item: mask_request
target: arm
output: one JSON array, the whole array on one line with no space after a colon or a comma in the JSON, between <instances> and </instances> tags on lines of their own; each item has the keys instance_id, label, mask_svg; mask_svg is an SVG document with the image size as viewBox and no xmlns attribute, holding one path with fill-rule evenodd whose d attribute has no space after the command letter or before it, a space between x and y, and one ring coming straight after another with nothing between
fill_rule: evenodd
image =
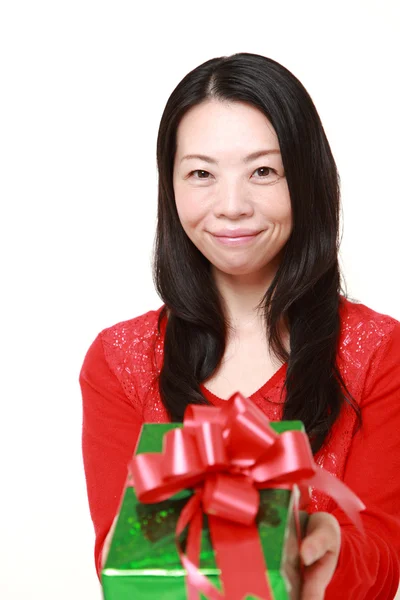
<instances>
[{"instance_id":1,"label":"arm","mask_svg":"<svg viewBox=\"0 0 400 600\"><path fill-rule=\"evenodd\" d=\"M389 340L379 348L371 364L371 369L361 404L363 424L361 428L354 436L347 461L343 480L361 499L367 507L362 516L366 534L364 540L338 508L332 511L341 526L341 548L337 569L326 591L325 599L332 600L342 596L354 600L389 600L394 598L399 582L400 536L400 324L396 323Z\"/></svg>"},{"instance_id":2,"label":"arm","mask_svg":"<svg viewBox=\"0 0 400 600\"><path fill-rule=\"evenodd\" d=\"M87 352L80 375L83 407L82 449L90 511L95 530L96 539L95 546L95 561L97 572L100 579L102 547L118 509L127 474L127 465L133 454L143 420L140 413L139 403L135 406L124 392L117 378L111 371L105 358L100 333Z\"/></svg>"}]
</instances>

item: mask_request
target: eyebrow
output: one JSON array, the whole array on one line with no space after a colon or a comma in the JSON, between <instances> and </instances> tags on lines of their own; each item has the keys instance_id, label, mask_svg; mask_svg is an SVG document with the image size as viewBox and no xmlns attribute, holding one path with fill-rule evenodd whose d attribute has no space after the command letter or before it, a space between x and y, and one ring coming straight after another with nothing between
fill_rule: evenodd
<instances>
[{"instance_id":1,"label":"eyebrow","mask_svg":"<svg viewBox=\"0 0 400 600\"><path fill-rule=\"evenodd\" d=\"M243 158L243 163L248 163L262 156L273 154L280 154L280 151L277 149L268 149L266 150L262 150L256 151ZM188 154L183 157L180 162L183 162L183 160L195 159L199 159L211 164L215 164L218 165L218 161L213 158L206 155L200 154Z\"/></svg>"}]
</instances>

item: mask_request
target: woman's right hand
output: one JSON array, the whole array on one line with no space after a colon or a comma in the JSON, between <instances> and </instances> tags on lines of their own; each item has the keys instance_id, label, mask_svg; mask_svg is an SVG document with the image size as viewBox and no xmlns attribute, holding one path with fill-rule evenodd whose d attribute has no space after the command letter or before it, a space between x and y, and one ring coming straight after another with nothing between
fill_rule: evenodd
<instances>
[{"instance_id":1,"label":"woman's right hand","mask_svg":"<svg viewBox=\"0 0 400 600\"><path fill-rule=\"evenodd\" d=\"M101 568L103 568L105 562L107 557L111 542L112 537L114 532L117 520L118 515L117 514L114 518L113 522L109 531L105 539L102 550L101 559Z\"/></svg>"}]
</instances>

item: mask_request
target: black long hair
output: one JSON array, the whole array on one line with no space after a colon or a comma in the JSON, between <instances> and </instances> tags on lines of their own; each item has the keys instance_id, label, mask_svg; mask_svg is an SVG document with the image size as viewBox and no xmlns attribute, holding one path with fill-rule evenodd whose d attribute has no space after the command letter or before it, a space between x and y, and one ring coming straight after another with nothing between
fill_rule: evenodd
<instances>
[{"instance_id":1,"label":"black long hair","mask_svg":"<svg viewBox=\"0 0 400 600\"><path fill-rule=\"evenodd\" d=\"M158 382L161 399L173 421L182 421L186 406L191 403L208 404L199 386L217 370L224 355L228 328L223 301L213 279L209 262L187 236L179 220L173 190L173 169L176 150L176 132L183 115L192 107L210 99L245 102L257 108L268 118L277 133L292 206L292 231L283 251L278 269L260 304L264 312L269 344L275 355L288 364L285 382L286 395L282 419L302 419L309 436L314 454L320 449L339 414L343 401L348 401L360 417L358 406L348 391L337 366L337 354L340 329L339 305L341 301L342 285L338 259L340 204L340 177L319 116L310 96L301 83L289 70L270 58L250 53L238 53L231 56L208 60L187 74L170 95L161 118L157 142L157 161L159 177L158 212L153 261L153 278L156 289L165 304L160 313L158 328L168 312L164 344L164 359ZM286 322L290 333L290 353L283 347L278 326L282 318Z\"/></svg>"}]
</instances>

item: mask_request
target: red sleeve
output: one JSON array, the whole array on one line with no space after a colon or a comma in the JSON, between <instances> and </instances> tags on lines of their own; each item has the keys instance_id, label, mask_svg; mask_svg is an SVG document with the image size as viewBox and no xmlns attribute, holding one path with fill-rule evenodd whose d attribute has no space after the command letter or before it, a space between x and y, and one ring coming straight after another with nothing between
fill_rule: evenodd
<instances>
[{"instance_id":1,"label":"red sleeve","mask_svg":"<svg viewBox=\"0 0 400 600\"><path fill-rule=\"evenodd\" d=\"M396 323L388 341L378 350L372 364L361 404L363 424L360 430L354 435L345 470L344 481L362 500L368 509L361 514L366 533L364 540L339 509L332 511L341 524L342 542L338 566L334 576L326 591L325 598L331 600L343 597L355 600L389 600L394 598L399 584L400 536L400 323Z\"/></svg>"},{"instance_id":2,"label":"red sleeve","mask_svg":"<svg viewBox=\"0 0 400 600\"><path fill-rule=\"evenodd\" d=\"M128 463L133 454L143 420L137 409L127 397L117 378L111 371L105 358L100 334L88 350L80 374L83 408L82 450L90 512L94 526L96 539L95 544L95 561L97 572L100 579L100 563L103 544L118 509L127 475Z\"/></svg>"}]
</instances>

